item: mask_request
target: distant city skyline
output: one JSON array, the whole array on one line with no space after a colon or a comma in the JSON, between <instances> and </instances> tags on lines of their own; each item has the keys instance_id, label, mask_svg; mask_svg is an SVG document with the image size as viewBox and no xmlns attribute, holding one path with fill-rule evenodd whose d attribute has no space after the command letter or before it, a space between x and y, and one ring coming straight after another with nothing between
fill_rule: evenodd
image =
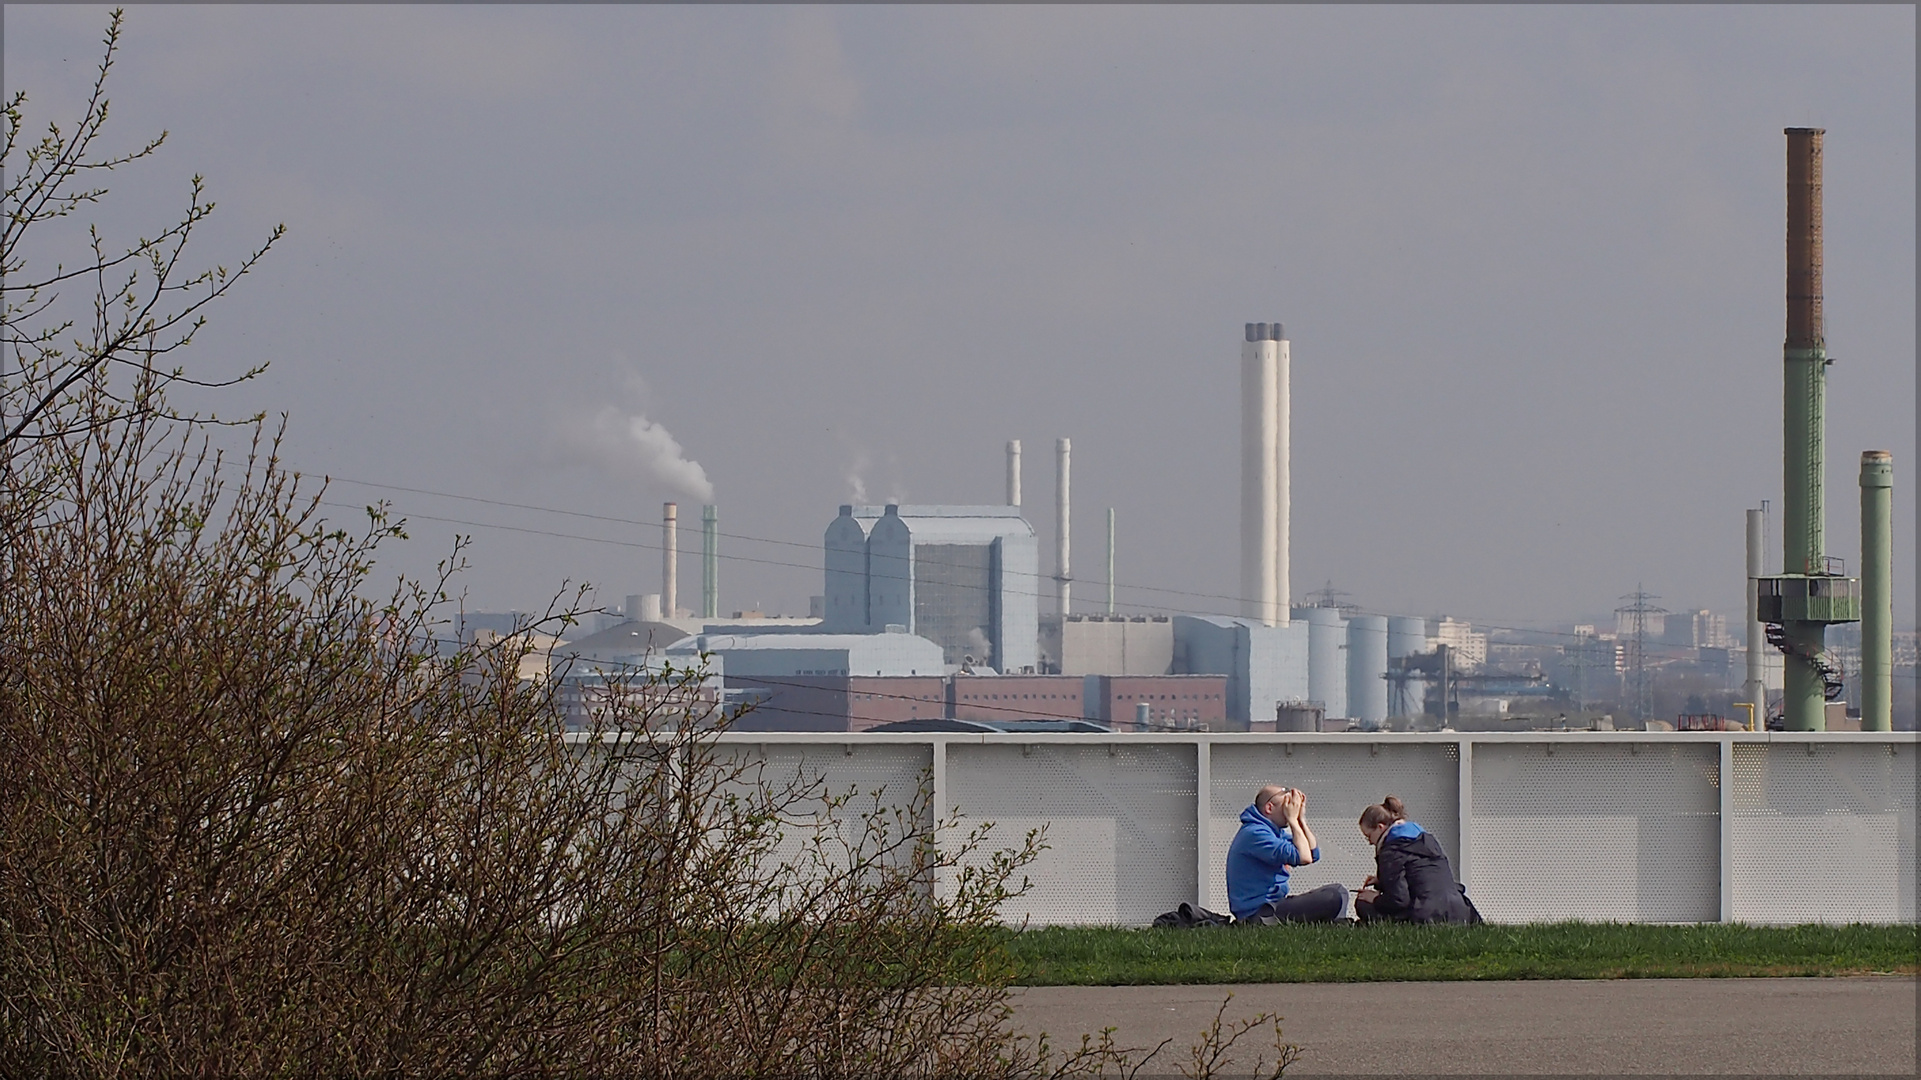
<instances>
[{"instance_id":1,"label":"distant city skyline","mask_svg":"<svg viewBox=\"0 0 1921 1080\"><path fill-rule=\"evenodd\" d=\"M1780 498L1784 126L1827 128L1828 548L1855 569L1858 452L1894 452L1896 628L1915 625L1915 20L1913 7L892 8L139 6L129 12L107 141L120 147L169 130L158 162L114 175L97 221L114 237L164 222L199 172L219 205L198 261L227 262L282 220L289 238L212 316L191 362L213 373L271 360L263 379L205 400L225 412L290 413L285 456L296 468L392 486L336 485L331 515L385 496L415 524L381 570L424 575L459 532L472 534L469 608L537 610L568 581L593 581L605 606L658 588L660 503L682 504L681 597L699 595L698 505L720 506L720 608L803 614L822 588L821 536L839 503L999 504L1006 439L1027 445L1023 503L1053 574L1053 440L1074 440L1078 609L1104 604L1105 508L1118 511L1118 603L1128 610L1237 613L1238 359L1244 322L1283 321L1293 347L1292 592L1297 603L1329 580L1367 611L1460 617L1481 628L1609 621L1621 595L1643 586L1671 610L1715 610L1740 635L1743 509ZM27 91L29 132L73 115L97 55L105 8L6 5L4 92Z\"/></svg>"}]
</instances>

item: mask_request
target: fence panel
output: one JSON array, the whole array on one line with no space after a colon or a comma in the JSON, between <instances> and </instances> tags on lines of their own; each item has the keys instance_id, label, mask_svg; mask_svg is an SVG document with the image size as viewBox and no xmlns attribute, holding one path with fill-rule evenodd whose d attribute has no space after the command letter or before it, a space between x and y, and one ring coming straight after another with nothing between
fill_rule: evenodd
<instances>
[{"instance_id":1,"label":"fence panel","mask_svg":"<svg viewBox=\"0 0 1921 1080\"><path fill-rule=\"evenodd\" d=\"M937 762L938 810L959 810L965 823L995 822L994 845L1016 846L1027 829L1046 826L1049 849L1028 872L1034 888L1003 911L1011 923L1141 925L1186 900L1225 911L1224 863L1242 809L1267 782L1304 788L1323 861L1296 872L1297 889L1337 880L1353 889L1372 868L1372 853L1354 826L1362 807L1392 792L1460 864L1463 833L1472 833L1472 895L1485 916L1498 923L1578 919L1652 922L1738 921L1764 923L1917 921L1916 735L1791 734L1461 734L1372 737L1307 734L1288 737L1233 735L842 736L767 733L724 736L730 752L767 761L766 777L819 776L833 789L886 790L885 803L906 804ZM1731 763L1723 821L1723 743ZM1207 746L1207 789L1200 791L1200 746ZM818 823L851 837L850 823Z\"/></svg>"},{"instance_id":2,"label":"fence panel","mask_svg":"<svg viewBox=\"0 0 1921 1080\"><path fill-rule=\"evenodd\" d=\"M867 831L861 815L878 813L888 837L898 836L904 827L922 835L933 825L931 802L923 800L921 812L913 821L895 819L894 812L908 809L927 779L933 748L927 744L830 742L786 743L770 740L718 747L716 759L745 766L737 787L764 786L775 791L813 789L815 796L788 804L780 837L765 861L769 866L807 864L806 854L814 843L832 867L845 867L848 859L879 836ZM910 852L901 846L887 862L901 864ZM828 799L847 798L836 811L828 813Z\"/></svg>"},{"instance_id":3,"label":"fence panel","mask_svg":"<svg viewBox=\"0 0 1921 1080\"><path fill-rule=\"evenodd\" d=\"M1916 764L1914 744L1809 741L1734 746L1732 835L1735 920L1756 923L1914 922L1916 918Z\"/></svg>"},{"instance_id":4,"label":"fence panel","mask_svg":"<svg viewBox=\"0 0 1921 1080\"><path fill-rule=\"evenodd\" d=\"M1027 872L1033 890L1008 904L1003 915L1011 923L1142 925L1196 895L1196 758L1194 744L1097 737L1097 743L949 743L945 798L971 822L994 822L996 846L1015 847L1029 828L1045 827L1049 850Z\"/></svg>"},{"instance_id":5,"label":"fence panel","mask_svg":"<svg viewBox=\"0 0 1921 1080\"><path fill-rule=\"evenodd\" d=\"M1485 742L1474 747L1472 808L1475 846L1476 905L1491 922L1524 922L1570 919L1670 922L1716 921L1719 916L1719 747L1712 742L1564 743Z\"/></svg>"},{"instance_id":6,"label":"fence panel","mask_svg":"<svg viewBox=\"0 0 1921 1080\"><path fill-rule=\"evenodd\" d=\"M1361 810L1391 793L1403 799L1411 818L1436 835L1451 856L1458 852L1458 748L1455 743L1390 741L1279 743L1272 741L1216 741L1211 752L1212 778L1209 806L1210 873L1204 905L1218 911L1227 911L1224 869L1227 851L1239 826L1239 817L1263 785L1277 783L1300 788L1308 794L1307 816L1322 850L1320 862L1294 871L1290 886L1297 892L1335 881L1355 890L1374 869L1374 851L1357 830Z\"/></svg>"}]
</instances>

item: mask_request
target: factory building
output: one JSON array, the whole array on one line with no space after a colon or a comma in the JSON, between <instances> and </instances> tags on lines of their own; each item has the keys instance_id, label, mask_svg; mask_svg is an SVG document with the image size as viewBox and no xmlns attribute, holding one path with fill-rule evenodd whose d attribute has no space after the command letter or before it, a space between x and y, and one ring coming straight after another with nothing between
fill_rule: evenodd
<instances>
[{"instance_id":1,"label":"factory building","mask_svg":"<svg viewBox=\"0 0 1921 1080\"><path fill-rule=\"evenodd\" d=\"M1227 730L1227 678L1217 675L1128 676L1124 675L1099 675L1086 678L1089 689L1083 692L1090 718L1118 730Z\"/></svg>"},{"instance_id":2,"label":"factory building","mask_svg":"<svg viewBox=\"0 0 1921 1080\"><path fill-rule=\"evenodd\" d=\"M1060 673L1066 675L1165 675L1173 672L1174 647L1172 618L1164 615L1095 615L1068 615L1060 623L1059 659Z\"/></svg>"},{"instance_id":3,"label":"factory building","mask_svg":"<svg viewBox=\"0 0 1921 1080\"><path fill-rule=\"evenodd\" d=\"M1093 718L1087 714L1086 678L1078 676L1052 675L975 675L955 673L948 682L949 718L961 720L1075 719Z\"/></svg>"},{"instance_id":4,"label":"factory building","mask_svg":"<svg viewBox=\"0 0 1921 1080\"><path fill-rule=\"evenodd\" d=\"M1285 625L1264 625L1256 619L1176 615L1173 619L1177 673L1184 674L1212 674L1226 676L1226 719L1231 729L1248 730L1251 718L1271 719L1278 702L1308 699L1309 640L1307 624L1296 621Z\"/></svg>"},{"instance_id":5,"label":"factory building","mask_svg":"<svg viewBox=\"0 0 1921 1080\"><path fill-rule=\"evenodd\" d=\"M1015 506L888 506L843 506L824 534L825 587L822 605L822 631L835 634L879 634L891 628L936 642L948 667L960 666L968 658L1006 673L1032 670L1037 665L1039 568L1037 534Z\"/></svg>"},{"instance_id":6,"label":"factory building","mask_svg":"<svg viewBox=\"0 0 1921 1080\"><path fill-rule=\"evenodd\" d=\"M747 634L704 634L685 638L661 651L676 666L692 665L709 655L711 666L732 684L740 680L805 676L942 676L945 672L939 645L908 633L888 632L873 634L796 633Z\"/></svg>"},{"instance_id":7,"label":"factory building","mask_svg":"<svg viewBox=\"0 0 1921 1080\"><path fill-rule=\"evenodd\" d=\"M734 731L865 731L882 724L917 719L940 718L947 714L946 680L940 676L735 676L727 679L729 692L740 691L745 708L734 722Z\"/></svg>"}]
</instances>

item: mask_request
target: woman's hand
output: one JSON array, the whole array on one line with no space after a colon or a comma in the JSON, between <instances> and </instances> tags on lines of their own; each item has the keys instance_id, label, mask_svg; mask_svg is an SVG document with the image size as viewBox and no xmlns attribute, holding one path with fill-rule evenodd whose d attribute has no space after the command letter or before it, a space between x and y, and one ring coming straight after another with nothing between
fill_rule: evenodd
<instances>
[{"instance_id":1,"label":"woman's hand","mask_svg":"<svg viewBox=\"0 0 1921 1080\"><path fill-rule=\"evenodd\" d=\"M1363 884L1363 888L1377 884L1377 876L1373 874L1368 874L1364 879Z\"/></svg>"}]
</instances>

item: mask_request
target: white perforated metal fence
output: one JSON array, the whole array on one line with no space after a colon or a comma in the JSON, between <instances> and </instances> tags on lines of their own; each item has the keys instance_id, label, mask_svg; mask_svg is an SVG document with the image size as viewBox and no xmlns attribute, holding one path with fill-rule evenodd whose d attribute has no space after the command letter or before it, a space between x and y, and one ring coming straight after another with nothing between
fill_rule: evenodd
<instances>
[{"instance_id":1,"label":"white perforated metal fence","mask_svg":"<svg viewBox=\"0 0 1921 1080\"><path fill-rule=\"evenodd\" d=\"M936 812L994 824L1000 846L1016 846L1028 828L1045 826L1049 850L1027 871L1034 887L1002 911L1010 923L1142 925L1185 900L1225 911L1224 859L1241 811L1265 782L1303 788L1323 860L1294 872L1296 890L1336 880L1354 889L1372 868L1372 853L1354 824L1364 806L1392 793L1443 843L1481 912L1494 923L1579 919L1648 922L1914 922L1917 914L1915 733L1578 733L1287 734L729 734L729 752L765 758L775 773L811 772L835 790L886 791L884 798L905 804L926 783Z\"/></svg>"}]
</instances>

